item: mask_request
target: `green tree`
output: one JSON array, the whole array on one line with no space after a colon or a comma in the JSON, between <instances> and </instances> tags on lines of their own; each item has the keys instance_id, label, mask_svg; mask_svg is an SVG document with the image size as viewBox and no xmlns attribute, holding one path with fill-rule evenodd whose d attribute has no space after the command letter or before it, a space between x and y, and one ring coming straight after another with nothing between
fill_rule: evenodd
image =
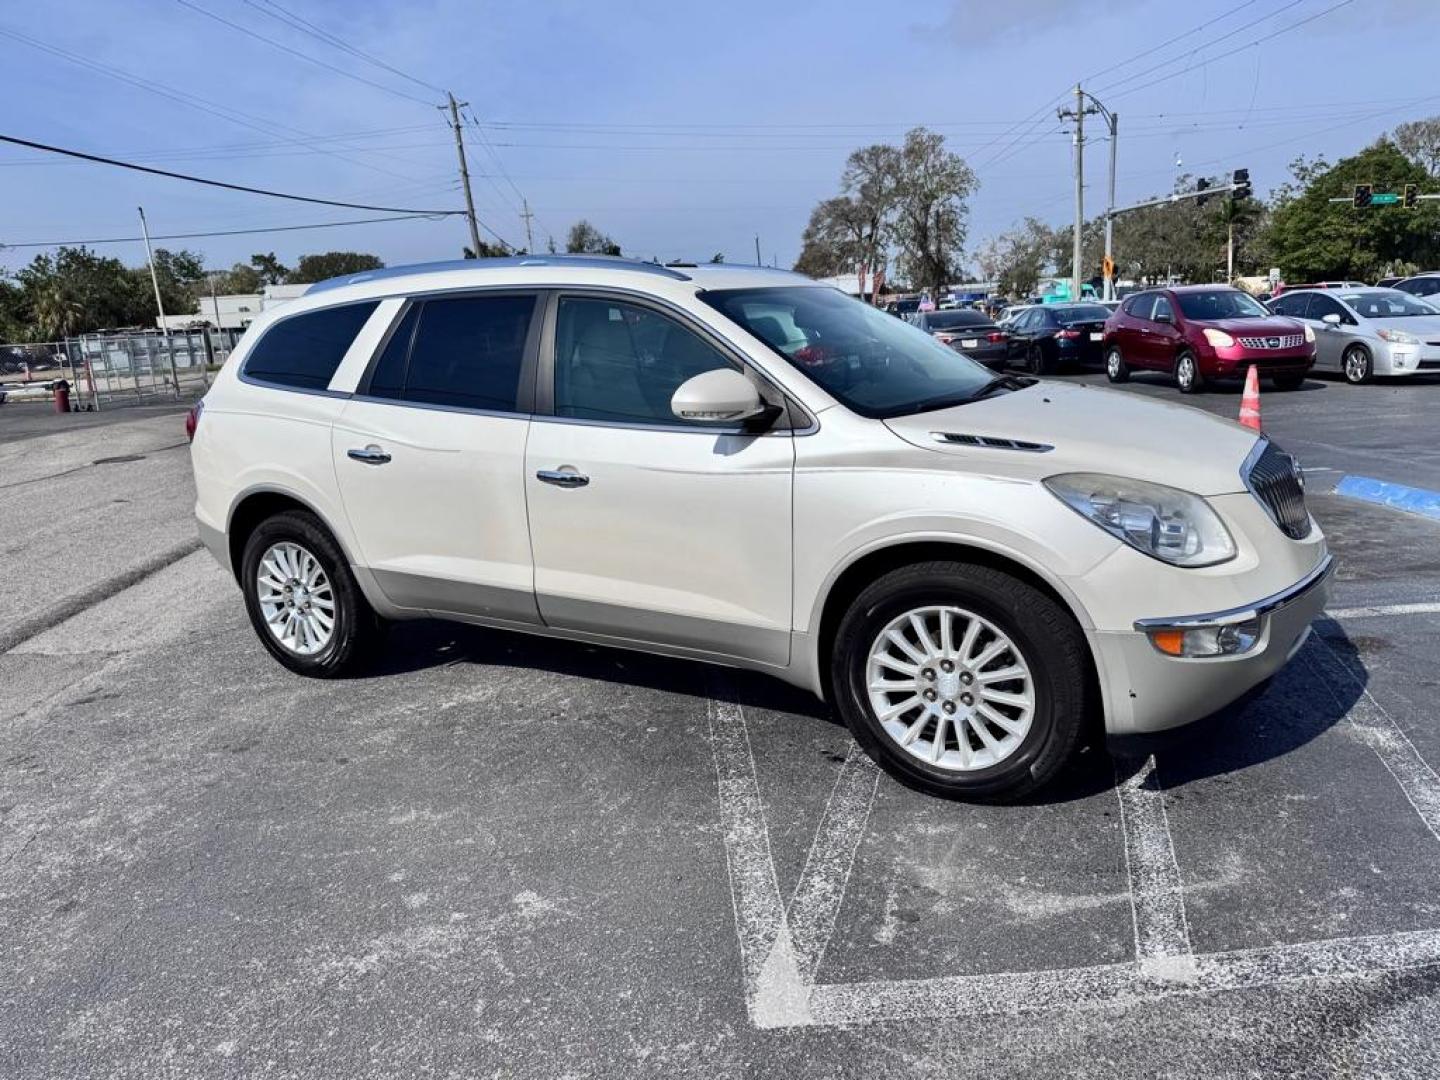
<instances>
[{"instance_id":1,"label":"green tree","mask_svg":"<svg viewBox=\"0 0 1440 1080\"><path fill-rule=\"evenodd\" d=\"M300 256L295 269L286 276L286 284L309 284L341 276L384 268L384 263L376 256L366 253L341 251Z\"/></svg>"},{"instance_id":2,"label":"green tree","mask_svg":"<svg viewBox=\"0 0 1440 1080\"><path fill-rule=\"evenodd\" d=\"M1361 208L1328 202L1333 198L1349 200L1357 183L1371 183L1379 191L1400 191L1405 183L1423 183L1428 177L1424 167L1409 159L1395 143L1383 138L1361 152L1322 169L1305 172L1299 192L1275 208L1269 238L1275 261L1287 281L1354 278L1372 281L1395 262L1431 265L1440 260L1440 205L1425 203L1415 210L1398 206Z\"/></svg>"},{"instance_id":3,"label":"green tree","mask_svg":"<svg viewBox=\"0 0 1440 1080\"><path fill-rule=\"evenodd\" d=\"M1027 217L1019 227L995 237L982 246L976 257L983 277L995 283L999 292L1009 297L1027 297L1035 291L1040 277L1049 265L1057 244L1054 231L1036 218Z\"/></svg>"},{"instance_id":4,"label":"green tree","mask_svg":"<svg viewBox=\"0 0 1440 1080\"><path fill-rule=\"evenodd\" d=\"M102 256L84 247L61 247L52 254L38 255L15 275L22 293L19 307L25 321L23 333L28 340L45 340L102 329L133 325L154 325L153 297L149 297L148 271L144 281L118 259Z\"/></svg>"},{"instance_id":5,"label":"green tree","mask_svg":"<svg viewBox=\"0 0 1440 1080\"><path fill-rule=\"evenodd\" d=\"M260 274L262 286L267 285L278 285L287 281L292 271L281 263L273 252L269 253L258 253L251 256L250 263Z\"/></svg>"},{"instance_id":6,"label":"green tree","mask_svg":"<svg viewBox=\"0 0 1440 1080\"><path fill-rule=\"evenodd\" d=\"M213 280L214 291L219 294L253 294L262 292L265 281L259 269L251 264L237 262L228 270L217 273ZM208 282L205 291L210 291Z\"/></svg>"},{"instance_id":7,"label":"green tree","mask_svg":"<svg viewBox=\"0 0 1440 1080\"><path fill-rule=\"evenodd\" d=\"M167 315L191 313L195 311L198 298L205 282L203 259L195 253L185 250L172 252L162 247L154 250L154 267L164 309ZM150 298L148 304L136 308L129 322L153 325L156 316L149 267L144 265L130 269L130 273L134 279L134 293L144 295L148 289Z\"/></svg>"},{"instance_id":8,"label":"green tree","mask_svg":"<svg viewBox=\"0 0 1440 1080\"><path fill-rule=\"evenodd\" d=\"M510 254L504 246L497 244L491 244L481 239L479 253L466 244L462 249L462 258L467 259L501 257ZM526 254L522 249L515 254Z\"/></svg>"},{"instance_id":9,"label":"green tree","mask_svg":"<svg viewBox=\"0 0 1440 1080\"><path fill-rule=\"evenodd\" d=\"M723 252L718 252L713 255L709 261L712 264L723 264L725 261L725 256Z\"/></svg>"},{"instance_id":10,"label":"green tree","mask_svg":"<svg viewBox=\"0 0 1440 1080\"><path fill-rule=\"evenodd\" d=\"M581 219L571 226L566 241L566 252L574 254L597 254L617 256L622 254L620 246L609 236L603 233L586 219Z\"/></svg>"}]
</instances>

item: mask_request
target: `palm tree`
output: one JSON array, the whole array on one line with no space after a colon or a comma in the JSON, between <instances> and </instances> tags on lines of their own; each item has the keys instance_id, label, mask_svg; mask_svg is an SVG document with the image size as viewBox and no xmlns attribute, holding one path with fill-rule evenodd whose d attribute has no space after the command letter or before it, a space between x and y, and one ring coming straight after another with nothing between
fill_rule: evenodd
<instances>
[{"instance_id":1,"label":"palm tree","mask_svg":"<svg viewBox=\"0 0 1440 1080\"><path fill-rule=\"evenodd\" d=\"M80 321L83 309L81 303L71 295L62 283L53 280L35 296L32 306L32 319L43 340L59 340L69 336Z\"/></svg>"}]
</instances>

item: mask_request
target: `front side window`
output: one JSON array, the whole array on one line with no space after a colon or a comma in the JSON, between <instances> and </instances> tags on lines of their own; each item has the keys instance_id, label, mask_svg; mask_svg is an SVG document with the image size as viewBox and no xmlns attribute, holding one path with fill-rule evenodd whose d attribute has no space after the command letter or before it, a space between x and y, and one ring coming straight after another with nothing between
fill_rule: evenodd
<instances>
[{"instance_id":1,"label":"front side window","mask_svg":"<svg viewBox=\"0 0 1440 1080\"><path fill-rule=\"evenodd\" d=\"M681 420L671 411L671 398L680 385L694 376L717 368L737 368L725 355L694 332L670 318L645 307L601 299L561 297L557 311L554 374L554 410L557 416L622 423L657 424L712 423ZM782 337L787 332L784 324L773 318L765 332Z\"/></svg>"},{"instance_id":2,"label":"front side window","mask_svg":"<svg viewBox=\"0 0 1440 1080\"><path fill-rule=\"evenodd\" d=\"M1328 315L1337 315L1344 322L1353 324L1354 320L1336 300L1331 297L1320 294L1312 294L1308 310L1308 318L1316 320L1322 320Z\"/></svg>"},{"instance_id":3,"label":"front side window","mask_svg":"<svg viewBox=\"0 0 1440 1080\"><path fill-rule=\"evenodd\" d=\"M322 390L326 388L354 339L378 305L378 301L325 308L284 318L271 326L250 351L244 363L243 374L254 379L301 389Z\"/></svg>"},{"instance_id":4,"label":"front side window","mask_svg":"<svg viewBox=\"0 0 1440 1080\"><path fill-rule=\"evenodd\" d=\"M1272 302L1271 307L1274 313L1279 315L1296 318L1306 318L1311 294L1307 293L1283 294Z\"/></svg>"},{"instance_id":5,"label":"front side window","mask_svg":"<svg viewBox=\"0 0 1440 1080\"><path fill-rule=\"evenodd\" d=\"M900 416L967 402L993 383L989 371L918 328L894 319L875 308L824 286L784 286L769 288L708 291L699 298L771 347L778 355L853 411L871 418ZM776 322L785 332L776 334Z\"/></svg>"},{"instance_id":6,"label":"front side window","mask_svg":"<svg viewBox=\"0 0 1440 1080\"><path fill-rule=\"evenodd\" d=\"M369 379L368 396L427 404L488 411L512 412L518 410L519 382L535 301L533 296L496 295L438 298L414 302L393 332Z\"/></svg>"},{"instance_id":7,"label":"front side window","mask_svg":"<svg viewBox=\"0 0 1440 1080\"><path fill-rule=\"evenodd\" d=\"M1202 321L1242 318L1265 318L1270 314L1260 303L1248 294L1237 289L1216 289L1190 292L1178 292L1177 297L1179 306L1186 319Z\"/></svg>"}]
</instances>

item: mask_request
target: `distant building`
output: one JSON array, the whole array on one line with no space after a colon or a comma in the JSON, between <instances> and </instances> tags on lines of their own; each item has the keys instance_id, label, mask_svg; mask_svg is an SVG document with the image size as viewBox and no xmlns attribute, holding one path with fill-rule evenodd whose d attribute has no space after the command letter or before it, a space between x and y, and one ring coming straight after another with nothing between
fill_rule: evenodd
<instances>
[{"instance_id":1,"label":"distant building","mask_svg":"<svg viewBox=\"0 0 1440 1080\"><path fill-rule=\"evenodd\" d=\"M197 302L195 311L183 314L167 314L163 321L157 316L156 327L177 330L205 325L228 330L244 330L262 312L280 306L303 295L308 288L308 284L285 285L265 285L262 294L230 294L214 296L202 295Z\"/></svg>"}]
</instances>

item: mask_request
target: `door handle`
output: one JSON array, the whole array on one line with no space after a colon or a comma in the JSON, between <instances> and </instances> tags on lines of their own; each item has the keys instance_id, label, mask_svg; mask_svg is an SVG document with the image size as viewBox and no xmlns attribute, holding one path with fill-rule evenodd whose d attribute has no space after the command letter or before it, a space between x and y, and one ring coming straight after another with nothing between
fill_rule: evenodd
<instances>
[{"instance_id":1,"label":"door handle","mask_svg":"<svg viewBox=\"0 0 1440 1080\"><path fill-rule=\"evenodd\" d=\"M537 471L536 477L543 482L566 488L577 488L586 486L589 482L588 476L567 468L554 470L541 469Z\"/></svg>"},{"instance_id":2,"label":"door handle","mask_svg":"<svg viewBox=\"0 0 1440 1080\"><path fill-rule=\"evenodd\" d=\"M372 465L381 465L391 461L391 455L372 443L364 448L353 448L347 451L347 456L353 460Z\"/></svg>"}]
</instances>

